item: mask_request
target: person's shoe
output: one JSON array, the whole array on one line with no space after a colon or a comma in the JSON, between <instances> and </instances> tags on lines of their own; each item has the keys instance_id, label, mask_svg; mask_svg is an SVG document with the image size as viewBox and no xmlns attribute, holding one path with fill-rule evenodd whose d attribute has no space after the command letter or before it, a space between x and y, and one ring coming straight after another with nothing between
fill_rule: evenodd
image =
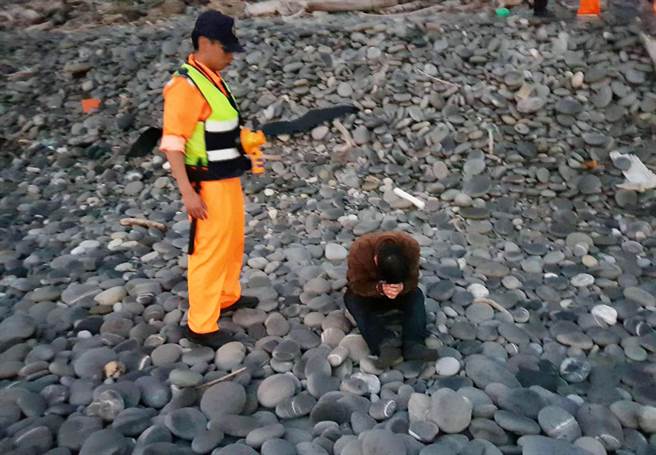
<instances>
[{"instance_id":1,"label":"person's shoe","mask_svg":"<svg viewBox=\"0 0 656 455\"><path fill-rule=\"evenodd\" d=\"M207 333L199 333L195 332L186 325L184 332L186 338L191 342L209 347L216 350L223 346L225 344L236 340L233 333L227 330L223 330Z\"/></svg>"},{"instance_id":2,"label":"person's shoe","mask_svg":"<svg viewBox=\"0 0 656 455\"><path fill-rule=\"evenodd\" d=\"M235 303L223 310L224 314L226 312L235 311L240 309L249 308L255 308L259 304L259 300L257 297L241 296Z\"/></svg>"},{"instance_id":3,"label":"person's shoe","mask_svg":"<svg viewBox=\"0 0 656 455\"><path fill-rule=\"evenodd\" d=\"M405 360L414 361L412 360L425 361L433 361L437 360L438 356L437 350L427 348L427 347L421 344L412 344L403 347L403 355Z\"/></svg>"},{"instance_id":4,"label":"person's shoe","mask_svg":"<svg viewBox=\"0 0 656 455\"><path fill-rule=\"evenodd\" d=\"M382 370L386 369L392 366L400 357L400 350L392 346L387 345L381 347L379 355L375 356L373 360L374 366L379 369Z\"/></svg>"}]
</instances>

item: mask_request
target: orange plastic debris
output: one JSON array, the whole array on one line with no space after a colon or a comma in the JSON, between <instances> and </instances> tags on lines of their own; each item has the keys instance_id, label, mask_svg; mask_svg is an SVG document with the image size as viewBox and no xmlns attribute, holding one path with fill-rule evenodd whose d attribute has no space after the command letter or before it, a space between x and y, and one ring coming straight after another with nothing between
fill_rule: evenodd
<instances>
[{"instance_id":1,"label":"orange plastic debris","mask_svg":"<svg viewBox=\"0 0 656 455\"><path fill-rule=\"evenodd\" d=\"M579 7L577 14L579 16L599 16L601 12L600 0L580 0Z\"/></svg>"},{"instance_id":2,"label":"orange plastic debris","mask_svg":"<svg viewBox=\"0 0 656 455\"><path fill-rule=\"evenodd\" d=\"M590 160L582 162L582 167L587 170L589 170L591 171L599 168L600 167L599 163L595 160Z\"/></svg>"},{"instance_id":3,"label":"orange plastic debris","mask_svg":"<svg viewBox=\"0 0 656 455\"><path fill-rule=\"evenodd\" d=\"M81 101L82 107L83 112L86 113L99 109L101 103L100 99L92 98L88 98L90 99L84 99Z\"/></svg>"}]
</instances>

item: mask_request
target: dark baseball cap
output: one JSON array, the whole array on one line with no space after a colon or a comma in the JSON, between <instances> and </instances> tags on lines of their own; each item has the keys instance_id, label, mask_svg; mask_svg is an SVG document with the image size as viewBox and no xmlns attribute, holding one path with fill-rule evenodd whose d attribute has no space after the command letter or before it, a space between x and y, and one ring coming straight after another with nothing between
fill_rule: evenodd
<instances>
[{"instance_id":1,"label":"dark baseball cap","mask_svg":"<svg viewBox=\"0 0 656 455\"><path fill-rule=\"evenodd\" d=\"M210 10L202 13L196 21L192 36L204 36L210 39L217 40L222 44L225 51L233 53L244 52L244 49L234 33L234 19L215 10Z\"/></svg>"}]
</instances>

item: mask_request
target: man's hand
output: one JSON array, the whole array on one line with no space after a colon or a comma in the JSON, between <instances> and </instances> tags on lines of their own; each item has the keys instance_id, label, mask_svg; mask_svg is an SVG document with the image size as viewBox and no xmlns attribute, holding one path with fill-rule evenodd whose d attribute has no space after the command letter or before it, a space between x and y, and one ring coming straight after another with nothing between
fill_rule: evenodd
<instances>
[{"instance_id":1,"label":"man's hand","mask_svg":"<svg viewBox=\"0 0 656 455\"><path fill-rule=\"evenodd\" d=\"M207 216L207 208L201 198L199 194L192 190L191 191L187 191L182 194L183 202L188 213L192 218L199 219L205 219Z\"/></svg>"},{"instance_id":2,"label":"man's hand","mask_svg":"<svg viewBox=\"0 0 656 455\"><path fill-rule=\"evenodd\" d=\"M169 150L165 152L171 167L171 171L177 183L184 205L190 217L197 219L205 219L207 216L207 208L199 195L194 189L190 183L185 169L184 156L184 151Z\"/></svg>"},{"instance_id":3,"label":"man's hand","mask_svg":"<svg viewBox=\"0 0 656 455\"><path fill-rule=\"evenodd\" d=\"M382 290L384 295L388 298L392 300L396 299L397 296L402 292L404 287L403 282L398 284L382 284Z\"/></svg>"}]
</instances>

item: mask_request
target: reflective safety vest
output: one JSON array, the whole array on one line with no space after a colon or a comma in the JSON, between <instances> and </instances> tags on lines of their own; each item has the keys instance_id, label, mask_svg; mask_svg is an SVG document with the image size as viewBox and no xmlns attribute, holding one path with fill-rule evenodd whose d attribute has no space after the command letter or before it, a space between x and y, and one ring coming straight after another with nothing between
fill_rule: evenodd
<instances>
[{"instance_id":1,"label":"reflective safety vest","mask_svg":"<svg viewBox=\"0 0 656 455\"><path fill-rule=\"evenodd\" d=\"M196 86L207 102L211 110L210 116L204 121L198 122L191 136L185 144L185 163L188 175L191 181L211 180L218 180L242 176L244 172L251 169L251 161L245 154L239 143L240 129L240 120L238 108L225 82L226 95L221 90L199 70L189 64L184 64L176 74L188 78Z\"/></svg>"}]
</instances>

